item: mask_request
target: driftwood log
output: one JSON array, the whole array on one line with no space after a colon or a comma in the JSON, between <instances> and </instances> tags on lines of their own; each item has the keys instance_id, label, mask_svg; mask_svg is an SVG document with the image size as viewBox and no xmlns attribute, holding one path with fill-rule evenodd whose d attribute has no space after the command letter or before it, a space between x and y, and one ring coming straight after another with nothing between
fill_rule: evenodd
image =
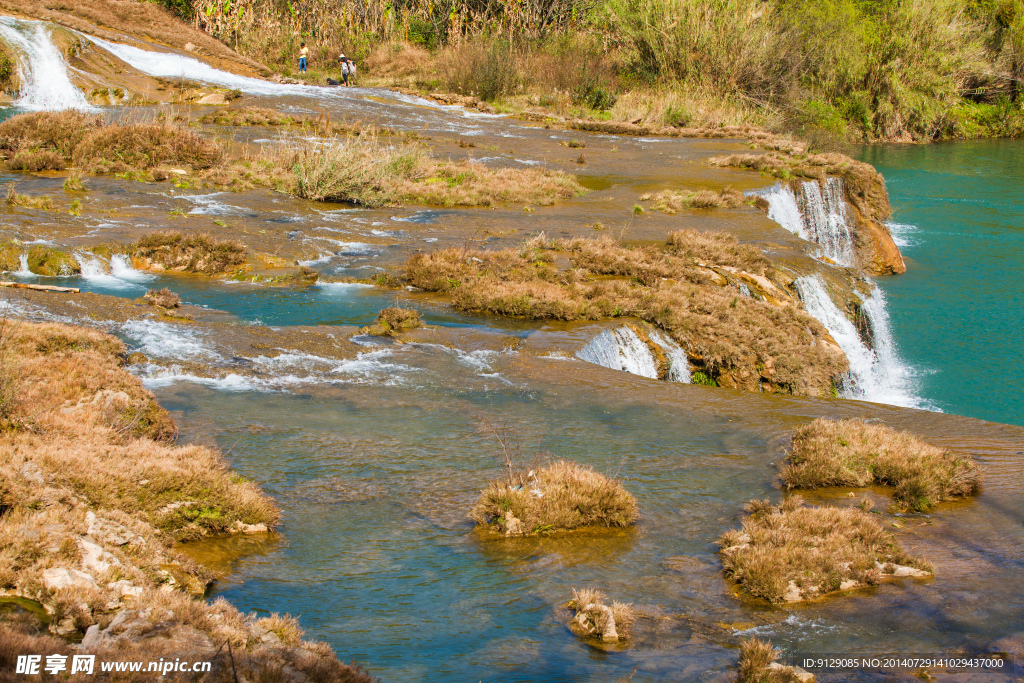
<instances>
[{"instance_id":1,"label":"driftwood log","mask_svg":"<svg viewBox=\"0 0 1024 683\"><path fill-rule=\"evenodd\" d=\"M65 287L49 285L42 285L5 281L0 281L0 287L21 288L42 291L60 292L69 293L79 293L81 289L72 287Z\"/></svg>"}]
</instances>

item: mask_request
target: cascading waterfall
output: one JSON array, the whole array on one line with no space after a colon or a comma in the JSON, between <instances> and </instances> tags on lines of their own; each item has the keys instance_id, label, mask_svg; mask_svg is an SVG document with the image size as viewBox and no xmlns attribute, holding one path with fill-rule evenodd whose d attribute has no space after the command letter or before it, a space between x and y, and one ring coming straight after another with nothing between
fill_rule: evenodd
<instances>
[{"instance_id":1,"label":"cascading waterfall","mask_svg":"<svg viewBox=\"0 0 1024 683\"><path fill-rule=\"evenodd\" d=\"M629 327L624 326L615 330L604 330L575 354L579 359L608 368L627 372L654 379L658 378L659 372L658 364L648 345ZM690 372L688 360L684 350L672 340L656 331L651 331L651 340L660 347L670 362L668 380L686 383L690 383Z\"/></svg>"},{"instance_id":2,"label":"cascading waterfall","mask_svg":"<svg viewBox=\"0 0 1024 683\"><path fill-rule=\"evenodd\" d=\"M154 279L154 275L135 270L126 256L118 254L113 255L108 263L103 259L95 255L83 252L77 252L76 256L81 268L81 277L102 286L114 289L129 289L139 287L145 282Z\"/></svg>"},{"instance_id":3,"label":"cascading waterfall","mask_svg":"<svg viewBox=\"0 0 1024 683\"><path fill-rule=\"evenodd\" d=\"M603 331L576 353L577 357L584 361L654 379L658 378L658 367L653 355L647 346L632 329L624 326L613 331Z\"/></svg>"},{"instance_id":4,"label":"cascading waterfall","mask_svg":"<svg viewBox=\"0 0 1024 683\"><path fill-rule=\"evenodd\" d=\"M791 184L779 183L765 190L756 190L747 194L762 196L769 204L768 217L793 233L818 245L821 255L842 266L849 267L854 266L854 255L852 235L849 229L843 179L830 177L825 182L824 190L818 181L806 181L798 183L799 193L794 193Z\"/></svg>"},{"instance_id":5,"label":"cascading waterfall","mask_svg":"<svg viewBox=\"0 0 1024 683\"><path fill-rule=\"evenodd\" d=\"M691 383L691 373L688 358L682 347L673 340L657 331L652 331L650 335L652 340L659 345L669 360L670 365L667 380L684 383Z\"/></svg>"},{"instance_id":6,"label":"cascading waterfall","mask_svg":"<svg viewBox=\"0 0 1024 683\"><path fill-rule=\"evenodd\" d=\"M64 110L69 109L92 110L84 95L69 79L66 64L60 52L52 41L48 25L42 22L17 20L7 17L0 17L0 37L22 54L18 68L22 83L21 97L14 104L20 108L31 110Z\"/></svg>"},{"instance_id":7,"label":"cascading waterfall","mask_svg":"<svg viewBox=\"0 0 1024 683\"><path fill-rule=\"evenodd\" d=\"M16 276L24 278L36 278L38 275L30 271L27 254L20 254L19 261L20 266L19 270L14 273Z\"/></svg>"},{"instance_id":8,"label":"cascading waterfall","mask_svg":"<svg viewBox=\"0 0 1024 683\"><path fill-rule=\"evenodd\" d=\"M863 302L862 307L872 326L875 349L870 348L862 339L854 325L833 302L822 279L817 276L802 276L794 282L808 313L824 325L845 354L850 364L847 384L842 391L842 397L905 407L922 408L926 407L920 399L912 394L910 386L911 372L897 355L882 292L877 286L870 297Z\"/></svg>"}]
</instances>

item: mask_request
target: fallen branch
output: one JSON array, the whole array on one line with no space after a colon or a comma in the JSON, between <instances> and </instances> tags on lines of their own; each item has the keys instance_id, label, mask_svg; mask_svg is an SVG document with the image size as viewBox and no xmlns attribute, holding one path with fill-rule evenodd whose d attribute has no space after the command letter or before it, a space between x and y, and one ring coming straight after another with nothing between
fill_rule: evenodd
<instances>
[{"instance_id":1,"label":"fallen branch","mask_svg":"<svg viewBox=\"0 0 1024 683\"><path fill-rule=\"evenodd\" d=\"M7 281L0 281L0 287L21 288L42 291L46 291L70 293L81 293L79 288L31 284Z\"/></svg>"}]
</instances>

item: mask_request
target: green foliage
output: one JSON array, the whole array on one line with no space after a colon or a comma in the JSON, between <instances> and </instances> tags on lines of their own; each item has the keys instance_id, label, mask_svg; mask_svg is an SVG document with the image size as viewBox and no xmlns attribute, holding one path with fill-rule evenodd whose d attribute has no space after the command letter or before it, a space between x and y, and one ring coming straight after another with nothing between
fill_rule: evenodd
<instances>
[{"instance_id":1,"label":"green foliage","mask_svg":"<svg viewBox=\"0 0 1024 683\"><path fill-rule=\"evenodd\" d=\"M709 386L718 386L718 382L706 373L698 370L693 372L691 376L691 383L693 384Z\"/></svg>"},{"instance_id":2,"label":"green foliage","mask_svg":"<svg viewBox=\"0 0 1024 683\"><path fill-rule=\"evenodd\" d=\"M195 13L195 11L192 0L160 0L161 4L174 14L186 20L191 20Z\"/></svg>"}]
</instances>

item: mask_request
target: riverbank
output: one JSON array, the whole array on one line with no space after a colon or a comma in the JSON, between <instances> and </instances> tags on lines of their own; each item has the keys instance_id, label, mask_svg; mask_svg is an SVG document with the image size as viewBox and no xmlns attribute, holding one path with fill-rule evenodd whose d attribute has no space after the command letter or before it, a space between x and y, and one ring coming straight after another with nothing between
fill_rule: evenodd
<instances>
[{"instance_id":1,"label":"riverbank","mask_svg":"<svg viewBox=\"0 0 1024 683\"><path fill-rule=\"evenodd\" d=\"M1018 54L1024 35L1024 10L1018 2L976 2L968 6L936 0L863 6L838 0L812 4L743 0L722 8L709 1L613 0L596 3L569 2L548 8L471 7L460 3L412 3L398 14L379 1L360 9L346 0L280 17L267 2L256 2L251 12L205 0L182 0L172 5L179 15L245 54L287 75L313 79L337 77L336 60L340 52L357 59L363 84L415 86L422 90L474 95L511 111L540 106L558 113L660 125L713 126L746 124L795 132L824 147L851 141L918 141L948 138L1021 135L1024 122L1018 99L1021 65ZM311 73L296 74L299 36L309 37ZM321 26L318 11L351 18L331 27Z\"/></svg>"},{"instance_id":2,"label":"riverbank","mask_svg":"<svg viewBox=\"0 0 1024 683\"><path fill-rule=\"evenodd\" d=\"M327 645L304 640L294 618L275 615L264 618L243 614L224 601L203 601L213 575L175 549L176 543L227 534L271 534L280 521L277 506L253 483L231 472L221 452L201 446L175 446L175 423L136 377L124 370L126 347L117 339L85 328L5 319L0 334L0 564L5 618L0 623L0 672L11 681L18 655L93 654L101 661L154 660L167 656L211 663L207 680L225 680L236 673L256 678L273 674L288 680L372 680L355 669L341 664ZM100 680L123 680L101 674Z\"/></svg>"}]
</instances>

